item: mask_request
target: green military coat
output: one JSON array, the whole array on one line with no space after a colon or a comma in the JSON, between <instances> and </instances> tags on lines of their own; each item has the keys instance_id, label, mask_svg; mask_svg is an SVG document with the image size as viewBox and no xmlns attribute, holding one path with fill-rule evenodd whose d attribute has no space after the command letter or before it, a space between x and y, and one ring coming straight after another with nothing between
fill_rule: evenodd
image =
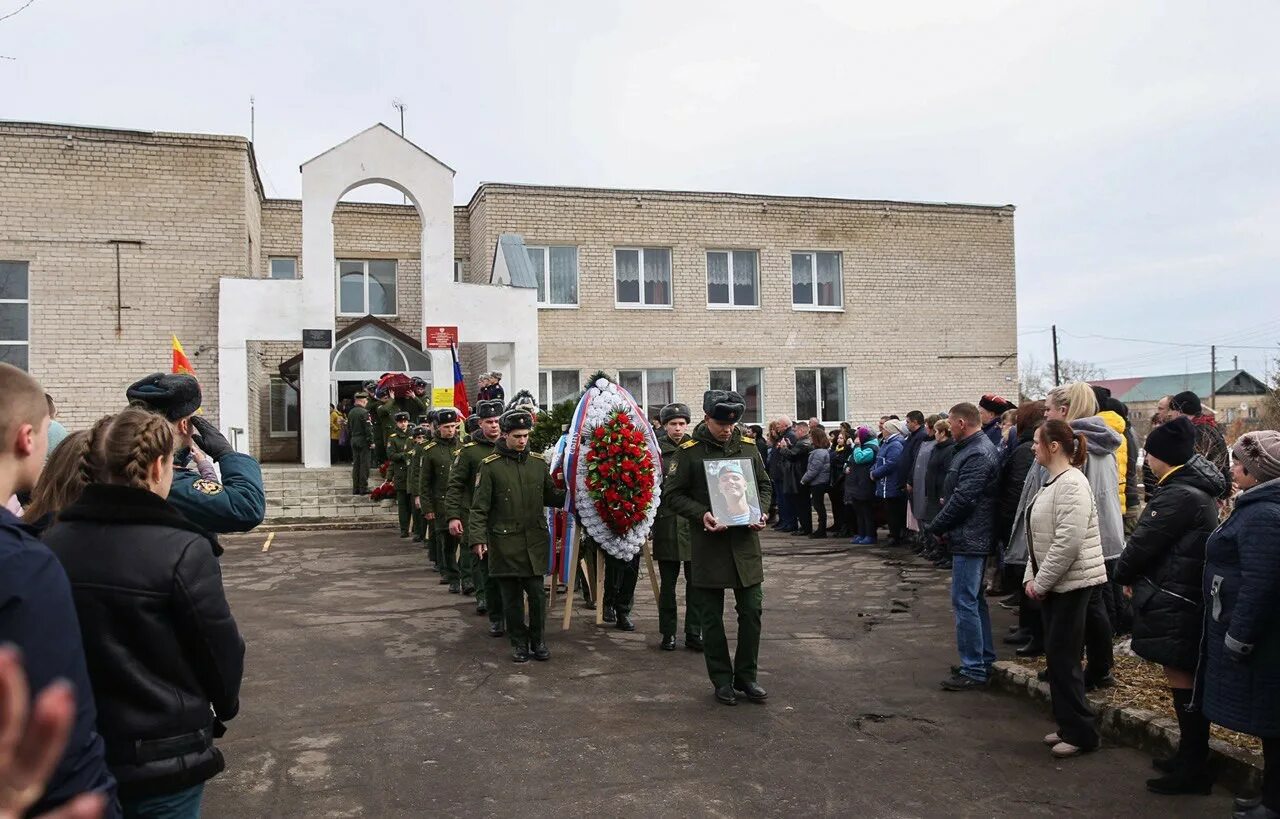
<instances>
[{"instance_id":1,"label":"green military coat","mask_svg":"<svg viewBox=\"0 0 1280 819\"><path fill-rule=\"evenodd\" d=\"M412 440L406 451L406 461L407 465L405 489L412 495L419 494L420 469L422 455L427 445L426 442L420 445Z\"/></svg>"},{"instance_id":2,"label":"green military coat","mask_svg":"<svg viewBox=\"0 0 1280 819\"><path fill-rule=\"evenodd\" d=\"M351 446L355 449L367 449L373 440L373 426L368 409L360 406L354 406L348 411L347 418Z\"/></svg>"},{"instance_id":3,"label":"green military coat","mask_svg":"<svg viewBox=\"0 0 1280 819\"><path fill-rule=\"evenodd\" d=\"M424 515L429 513L437 515L440 523L445 523L445 501L451 467L463 444L460 435L448 440L438 439L425 446L419 476L418 487L421 500L421 509Z\"/></svg>"},{"instance_id":4,"label":"green military coat","mask_svg":"<svg viewBox=\"0 0 1280 819\"><path fill-rule=\"evenodd\" d=\"M451 467L444 502L444 510L447 522L456 519L462 521L465 530L468 524L468 518L478 470L483 459L494 452L495 443L487 440L481 431L477 431L460 449Z\"/></svg>"},{"instance_id":5,"label":"green military coat","mask_svg":"<svg viewBox=\"0 0 1280 819\"><path fill-rule=\"evenodd\" d=\"M390 463L389 476L397 490L407 491L408 452L412 447L412 440L407 433L394 430L387 435L386 442L387 457Z\"/></svg>"},{"instance_id":6,"label":"green military coat","mask_svg":"<svg viewBox=\"0 0 1280 819\"><path fill-rule=\"evenodd\" d=\"M664 485L661 500L652 529L652 551L654 559L661 561L689 561L691 557L689 522L677 513L669 502ZM668 470L675 466L679 444L663 433L658 438L664 468ZM687 436L681 440L689 440Z\"/></svg>"},{"instance_id":7,"label":"green military coat","mask_svg":"<svg viewBox=\"0 0 1280 819\"><path fill-rule=\"evenodd\" d=\"M736 427L729 441L721 443L712 436L704 423L698 423L691 436L681 443L674 463L668 465L661 502L689 521L692 563L691 582L694 586L708 588L737 588L753 586L763 582L763 567L758 533L745 526L733 526L722 532L706 532L702 519L704 514L711 511L709 492L705 475L704 461L720 459L751 459L761 510L768 510L772 497L772 486L754 439L743 435Z\"/></svg>"},{"instance_id":8,"label":"green military coat","mask_svg":"<svg viewBox=\"0 0 1280 819\"><path fill-rule=\"evenodd\" d=\"M409 414L410 428L416 425L417 419L427 411L426 404L414 395L406 398L391 398L380 404L374 410L375 417L374 422L379 429L384 441L388 439L391 433L396 431L394 416L397 412L403 411Z\"/></svg>"},{"instance_id":9,"label":"green military coat","mask_svg":"<svg viewBox=\"0 0 1280 819\"><path fill-rule=\"evenodd\" d=\"M488 546L488 567L490 577L537 577L545 574L549 556L549 541L545 507L564 505L565 491L554 487L545 458L539 453L515 452L500 443L493 453L484 458L478 471L467 527L467 543L470 547L482 542Z\"/></svg>"}]
</instances>

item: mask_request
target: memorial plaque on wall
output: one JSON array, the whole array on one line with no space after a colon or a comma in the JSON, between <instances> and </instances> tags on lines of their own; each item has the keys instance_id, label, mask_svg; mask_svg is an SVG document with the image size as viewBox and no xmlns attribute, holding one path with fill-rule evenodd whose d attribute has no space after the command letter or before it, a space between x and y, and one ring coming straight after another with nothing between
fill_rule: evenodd
<instances>
[{"instance_id":1,"label":"memorial plaque on wall","mask_svg":"<svg viewBox=\"0 0 1280 819\"><path fill-rule=\"evenodd\" d=\"M333 334L331 330L325 329L303 329L302 333L303 349L331 349L333 345Z\"/></svg>"}]
</instances>

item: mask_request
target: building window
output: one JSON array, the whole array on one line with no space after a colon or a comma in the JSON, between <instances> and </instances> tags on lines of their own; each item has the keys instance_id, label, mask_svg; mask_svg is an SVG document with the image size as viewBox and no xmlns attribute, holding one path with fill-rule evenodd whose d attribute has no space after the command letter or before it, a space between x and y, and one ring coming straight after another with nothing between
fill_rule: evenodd
<instances>
[{"instance_id":1,"label":"building window","mask_svg":"<svg viewBox=\"0 0 1280 819\"><path fill-rule=\"evenodd\" d=\"M845 419L845 372L843 368L813 368L809 369L797 369L795 373L796 397L796 420L805 420L816 417L823 423L837 423Z\"/></svg>"},{"instance_id":2,"label":"building window","mask_svg":"<svg viewBox=\"0 0 1280 819\"><path fill-rule=\"evenodd\" d=\"M0 261L0 362L7 363L25 370L29 369L29 345L30 339L29 302L29 263L24 261Z\"/></svg>"},{"instance_id":3,"label":"building window","mask_svg":"<svg viewBox=\"0 0 1280 819\"><path fill-rule=\"evenodd\" d=\"M645 411L648 420L658 419L662 407L675 401L674 386L674 369L649 369L647 370L622 370L619 374L619 383L632 394L641 408Z\"/></svg>"},{"instance_id":4,"label":"building window","mask_svg":"<svg viewBox=\"0 0 1280 819\"><path fill-rule=\"evenodd\" d=\"M671 250L664 248L616 248L615 256L616 305L622 307L672 307L672 285Z\"/></svg>"},{"instance_id":5,"label":"building window","mask_svg":"<svg viewBox=\"0 0 1280 819\"><path fill-rule=\"evenodd\" d=\"M297 261L296 257L269 257L269 274L271 279L293 279L297 278Z\"/></svg>"},{"instance_id":6,"label":"building window","mask_svg":"<svg viewBox=\"0 0 1280 819\"><path fill-rule=\"evenodd\" d=\"M578 370L541 370L539 376L539 386L538 403L541 410L545 411L566 401L576 399L580 392Z\"/></svg>"},{"instance_id":7,"label":"building window","mask_svg":"<svg viewBox=\"0 0 1280 819\"><path fill-rule=\"evenodd\" d=\"M453 268L453 281L456 283L462 281L463 275L463 260L460 258L455 258Z\"/></svg>"},{"instance_id":8,"label":"building window","mask_svg":"<svg viewBox=\"0 0 1280 819\"><path fill-rule=\"evenodd\" d=\"M758 289L758 269L756 252L747 250L708 251L707 256L708 307L755 307L759 306Z\"/></svg>"},{"instance_id":9,"label":"building window","mask_svg":"<svg viewBox=\"0 0 1280 819\"><path fill-rule=\"evenodd\" d=\"M573 246L527 246L526 250L538 280L537 302L539 307L576 307L578 303L578 283L577 248Z\"/></svg>"},{"instance_id":10,"label":"building window","mask_svg":"<svg viewBox=\"0 0 1280 819\"><path fill-rule=\"evenodd\" d=\"M368 314L376 316L396 316L396 286L397 262L393 260L339 260L339 314L346 316L362 316Z\"/></svg>"},{"instance_id":11,"label":"building window","mask_svg":"<svg viewBox=\"0 0 1280 819\"><path fill-rule=\"evenodd\" d=\"M297 391L282 378L271 377L269 388L269 407L270 433L272 437L292 437L298 434L300 417L298 395Z\"/></svg>"},{"instance_id":12,"label":"building window","mask_svg":"<svg viewBox=\"0 0 1280 819\"><path fill-rule=\"evenodd\" d=\"M711 369L709 375L709 390L730 390L738 392L743 398L745 403L745 411L741 421L748 424L763 424L762 373L761 368L735 368L731 369Z\"/></svg>"},{"instance_id":13,"label":"building window","mask_svg":"<svg viewBox=\"0 0 1280 819\"><path fill-rule=\"evenodd\" d=\"M792 252L793 307L797 309L840 309L843 303L842 258L839 252L803 252Z\"/></svg>"}]
</instances>

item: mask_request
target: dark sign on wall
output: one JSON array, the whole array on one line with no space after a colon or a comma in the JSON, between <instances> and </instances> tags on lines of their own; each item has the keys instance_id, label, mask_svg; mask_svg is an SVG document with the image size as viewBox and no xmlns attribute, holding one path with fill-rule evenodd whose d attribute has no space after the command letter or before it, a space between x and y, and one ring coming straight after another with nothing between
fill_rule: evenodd
<instances>
[{"instance_id":1,"label":"dark sign on wall","mask_svg":"<svg viewBox=\"0 0 1280 819\"><path fill-rule=\"evenodd\" d=\"M333 345L333 334L331 330L325 329L303 329L302 333L303 349L331 349Z\"/></svg>"}]
</instances>

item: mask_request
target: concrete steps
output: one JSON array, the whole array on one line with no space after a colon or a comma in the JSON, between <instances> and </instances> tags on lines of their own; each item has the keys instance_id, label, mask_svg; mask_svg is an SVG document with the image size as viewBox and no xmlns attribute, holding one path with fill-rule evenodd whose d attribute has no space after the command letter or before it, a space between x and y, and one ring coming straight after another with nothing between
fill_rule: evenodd
<instances>
[{"instance_id":1,"label":"concrete steps","mask_svg":"<svg viewBox=\"0 0 1280 819\"><path fill-rule=\"evenodd\" d=\"M354 496L351 491L351 474L349 465L322 469L306 469L297 465L267 465L262 468L266 505L265 526L283 526L293 524L339 524L353 526L384 526L397 524L397 514L394 504L386 501L375 503L366 496Z\"/></svg>"}]
</instances>

